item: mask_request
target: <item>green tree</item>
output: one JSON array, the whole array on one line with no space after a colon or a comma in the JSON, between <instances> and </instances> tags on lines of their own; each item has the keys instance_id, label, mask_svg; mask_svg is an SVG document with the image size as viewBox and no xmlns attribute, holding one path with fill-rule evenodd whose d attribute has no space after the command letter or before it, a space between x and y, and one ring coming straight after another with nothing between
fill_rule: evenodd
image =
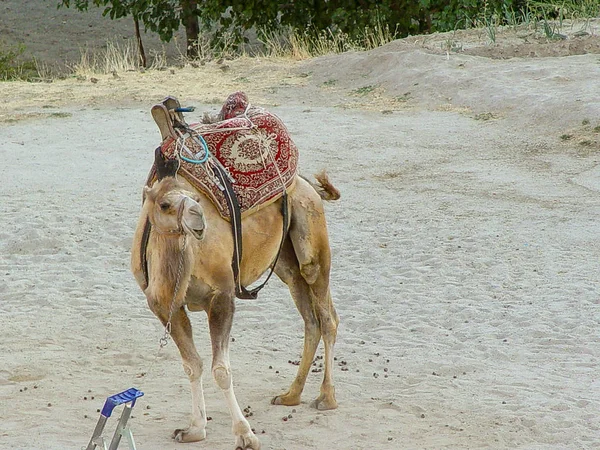
<instances>
[{"instance_id":1,"label":"green tree","mask_svg":"<svg viewBox=\"0 0 600 450\"><path fill-rule=\"evenodd\" d=\"M91 4L97 7L104 7L103 15L115 19L131 16L134 22L135 31L142 65L146 66L146 58L142 42L139 23L143 23L145 29L156 32L163 41L169 42L182 24L186 31L187 54L191 57L197 56L197 43L200 31L198 18L200 13L198 7L197 0L60 0L58 7L74 7L81 11L87 10Z\"/></svg>"},{"instance_id":2,"label":"green tree","mask_svg":"<svg viewBox=\"0 0 600 450\"><path fill-rule=\"evenodd\" d=\"M96 6L105 8L103 14L108 15L113 19L128 16L133 16L140 49L139 22L143 23L146 29L157 32L163 41L169 41L181 25L185 26L189 57L195 55L201 22L203 29L214 33L216 43L219 37L227 33L239 43L243 41L246 31L253 28L273 31L281 26L290 26L296 30L305 30L318 33L324 31L341 32L353 38L359 38L367 29L382 25L398 36L439 31L447 31L480 23L494 22L500 24L507 20L507 13L526 10L531 2L527 0L309 0L60 0L59 6L74 6L81 10L87 9L90 3Z\"/></svg>"}]
</instances>

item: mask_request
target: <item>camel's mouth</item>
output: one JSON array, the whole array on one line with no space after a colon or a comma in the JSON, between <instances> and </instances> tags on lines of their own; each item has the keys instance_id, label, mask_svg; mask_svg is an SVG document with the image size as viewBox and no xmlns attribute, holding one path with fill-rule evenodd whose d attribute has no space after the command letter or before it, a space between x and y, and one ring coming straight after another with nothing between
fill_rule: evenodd
<instances>
[{"instance_id":1,"label":"camel's mouth","mask_svg":"<svg viewBox=\"0 0 600 450\"><path fill-rule=\"evenodd\" d=\"M193 208L189 208L186 213L182 219L182 224L184 231L198 240L202 240L204 238L206 229L206 224L204 216L200 209Z\"/></svg>"},{"instance_id":2,"label":"camel's mouth","mask_svg":"<svg viewBox=\"0 0 600 450\"><path fill-rule=\"evenodd\" d=\"M195 238L200 241L201 240L203 239L205 234L205 230L201 229L203 230L189 230L189 233Z\"/></svg>"}]
</instances>

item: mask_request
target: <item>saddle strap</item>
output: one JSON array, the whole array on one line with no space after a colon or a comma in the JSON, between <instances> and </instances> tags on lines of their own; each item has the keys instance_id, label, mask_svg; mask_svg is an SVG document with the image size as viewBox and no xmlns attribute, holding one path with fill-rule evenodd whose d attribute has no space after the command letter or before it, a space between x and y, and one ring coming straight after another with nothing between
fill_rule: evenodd
<instances>
[{"instance_id":1,"label":"saddle strap","mask_svg":"<svg viewBox=\"0 0 600 450\"><path fill-rule=\"evenodd\" d=\"M279 258L287 233L288 214L287 199L287 193L284 186L282 201L283 229L283 233L279 248L275 258L271 265L269 274L262 284L248 291L241 283L240 276L240 266L242 258L242 226L240 206L232 185L227 174L219 164L212 167L215 175L220 181L225 190L225 197L230 211L232 232L234 241L234 248L232 262L232 269L234 274L235 286L235 296L241 299L256 299L260 290L265 286L273 274L275 266Z\"/></svg>"},{"instance_id":2,"label":"saddle strap","mask_svg":"<svg viewBox=\"0 0 600 450\"><path fill-rule=\"evenodd\" d=\"M141 262L142 267L144 276L145 284L144 291L149 285L149 270L148 266L147 253L146 251L149 239L151 228L151 224L148 218L146 218L143 231L140 248Z\"/></svg>"}]
</instances>

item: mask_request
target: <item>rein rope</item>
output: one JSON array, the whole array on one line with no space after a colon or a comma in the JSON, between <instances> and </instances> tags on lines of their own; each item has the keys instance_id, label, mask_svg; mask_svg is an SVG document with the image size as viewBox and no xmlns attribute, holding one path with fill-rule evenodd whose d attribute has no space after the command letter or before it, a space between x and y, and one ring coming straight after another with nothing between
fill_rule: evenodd
<instances>
[{"instance_id":1,"label":"rein rope","mask_svg":"<svg viewBox=\"0 0 600 450\"><path fill-rule=\"evenodd\" d=\"M176 299L179 292L181 281L181 277L183 270L184 261L185 257L185 252L187 245L187 234L183 232L183 242L179 254L179 259L178 270L174 290L173 296L170 307L168 319L165 325L163 338L162 336L159 341L161 349L165 347L168 343L169 338L171 334L171 325L172 319L174 312L174 307L176 303Z\"/></svg>"}]
</instances>

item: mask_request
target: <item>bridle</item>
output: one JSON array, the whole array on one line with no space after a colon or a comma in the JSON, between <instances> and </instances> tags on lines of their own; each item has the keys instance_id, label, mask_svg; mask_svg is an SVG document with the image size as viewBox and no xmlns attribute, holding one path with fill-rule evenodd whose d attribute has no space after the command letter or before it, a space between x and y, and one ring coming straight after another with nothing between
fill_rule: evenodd
<instances>
[{"instance_id":1,"label":"bridle","mask_svg":"<svg viewBox=\"0 0 600 450\"><path fill-rule=\"evenodd\" d=\"M186 234L182 222L186 199L191 197L182 194L184 198L183 198L178 207L177 212L177 228L167 230L163 231L154 225L154 229L158 234L165 235L173 235L173 236Z\"/></svg>"},{"instance_id":2,"label":"bridle","mask_svg":"<svg viewBox=\"0 0 600 450\"><path fill-rule=\"evenodd\" d=\"M171 330L172 317L174 313L174 308L176 303L176 299L179 292L183 268L188 236L183 227L182 222L186 199L191 197L184 195L177 211L177 228L164 231L159 230L155 225L154 229L158 234L183 237L183 242L179 254L178 268L173 295L170 307L167 321L165 325L163 337L161 337L159 341L161 349L167 345ZM146 249L152 225L147 216L142 237L142 266L147 286L149 283L149 278L147 258L145 249Z\"/></svg>"},{"instance_id":3,"label":"bridle","mask_svg":"<svg viewBox=\"0 0 600 450\"><path fill-rule=\"evenodd\" d=\"M182 199L177 211L177 228L163 231L154 225L154 228L147 215L141 241L141 258L142 268L146 285L146 288L149 284L149 273L147 256L146 251L152 229L159 234L166 236L184 236L184 246L187 241L187 235L183 227L183 223L182 222L186 198L190 198L184 194L184 199Z\"/></svg>"}]
</instances>

